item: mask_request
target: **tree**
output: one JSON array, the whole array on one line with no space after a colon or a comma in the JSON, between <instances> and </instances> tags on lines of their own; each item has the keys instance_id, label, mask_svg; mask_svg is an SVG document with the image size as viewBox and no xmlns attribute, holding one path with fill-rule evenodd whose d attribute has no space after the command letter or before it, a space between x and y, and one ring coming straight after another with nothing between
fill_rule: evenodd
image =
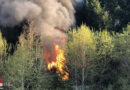
<instances>
[{"instance_id":1,"label":"tree","mask_svg":"<svg viewBox=\"0 0 130 90\"><path fill-rule=\"evenodd\" d=\"M2 56L3 52L6 51L6 45L7 45L6 41L2 36L1 31L0 33L0 56Z\"/></svg>"},{"instance_id":2,"label":"tree","mask_svg":"<svg viewBox=\"0 0 130 90\"><path fill-rule=\"evenodd\" d=\"M117 80L114 84L113 86L113 90L129 90L130 88L129 79L130 81L130 75L129 77L130 73L130 41L129 43L130 37L130 27L128 24L127 28L124 29L123 33L119 33L121 34L117 33L115 36L114 43L115 47L113 51L112 57L113 61L113 65L114 64L118 65L117 72L118 76Z\"/></svg>"},{"instance_id":3,"label":"tree","mask_svg":"<svg viewBox=\"0 0 130 90\"><path fill-rule=\"evenodd\" d=\"M123 33L115 33L113 32L111 33L106 30L102 31L98 31L94 32L84 25L76 29L69 33L67 45L67 56L68 64L70 75L70 80L73 80L72 85L75 86L76 89L79 89L84 86L84 88L90 87L88 88L91 90L128 90L130 86L129 84L130 64L129 57L130 52L129 33L129 26L126 28L125 28Z\"/></svg>"},{"instance_id":4,"label":"tree","mask_svg":"<svg viewBox=\"0 0 130 90\"><path fill-rule=\"evenodd\" d=\"M40 43L44 43L41 41L40 35L38 35L32 30L32 26L29 27L29 28L25 26L24 29L26 30L20 35L19 40L16 45L18 46L16 47L15 48L15 52L14 50L13 54L8 53L8 58L7 56L6 61L4 65L5 66L4 68L0 68L1 69L6 73L3 74L4 78L4 82L8 82L13 86L5 86L4 89L7 90L35 90L52 89L60 89L67 90L71 87L67 87L64 85L67 85L67 80L66 82L60 81L58 78L58 76L55 71L56 70L48 71L47 67L46 63L47 64L43 57L43 51L42 44ZM31 23L30 25L32 25ZM3 63L2 64L3 66Z\"/></svg>"},{"instance_id":5,"label":"tree","mask_svg":"<svg viewBox=\"0 0 130 90\"><path fill-rule=\"evenodd\" d=\"M110 19L109 14L103 7L102 8L100 3L99 0L86 0L86 1L83 6L84 7L78 8L77 7L77 11L76 15L77 19L77 24L80 25L83 23L84 23L90 27L95 29L93 30L106 29L110 29L111 27L111 17Z\"/></svg>"},{"instance_id":6,"label":"tree","mask_svg":"<svg viewBox=\"0 0 130 90\"><path fill-rule=\"evenodd\" d=\"M130 4L129 0L99 0L101 4L102 7L109 12L109 14L112 19L112 29L119 32L120 30L121 32L124 27L127 27L127 25L130 21L130 16L129 18L130 14L130 11L129 13L130 6L129 8Z\"/></svg>"},{"instance_id":7,"label":"tree","mask_svg":"<svg viewBox=\"0 0 130 90\"><path fill-rule=\"evenodd\" d=\"M87 66L86 68L88 62L92 59L92 54L95 48L95 46L93 38L93 34L90 30L89 28L84 25L81 26L81 27L76 30L75 29L71 32L69 34L67 46L67 58L68 56L67 60L69 60L68 62L70 70L71 80L75 81L76 82L72 82L75 87L76 90L77 90L80 85L82 85L82 90L85 90L86 84L86 83L85 79L87 78L86 75L86 70Z\"/></svg>"},{"instance_id":8,"label":"tree","mask_svg":"<svg viewBox=\"0 0 130 90\"><path fill-rule=\"evenodd\" d=\"M7 49L7 45L6 41L2 36L1 31L0 34L0 77L3 78L4 78L5 72L5 64L7 55L6 51ZM2 78L2 80L3 80L3 79Z\"/></svg>"}]
</instances>

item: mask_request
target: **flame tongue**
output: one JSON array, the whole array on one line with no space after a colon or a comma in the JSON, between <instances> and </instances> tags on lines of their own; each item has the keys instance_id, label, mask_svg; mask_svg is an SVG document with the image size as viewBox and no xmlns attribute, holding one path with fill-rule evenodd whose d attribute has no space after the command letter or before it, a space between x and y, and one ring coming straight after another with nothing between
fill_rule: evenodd
<instances>
[{"instance_id":1,"label":"flame tongue","mask_svg":"<svg viewBox=\"0 0 130 90\"><path fill-rule=\"evenodd\" d=\"M52 61L48 63L48 70L51 70L52 68L56 68L56 71L58 74L62 79L63 80L67 80L69 76L69 73L63 70L66 68L65 63L66 60L64 54L64 50L60 49L59 45L55 44L54 47L54 48L56 55L54 59L53 57L54 61L53 59Z\"/></svg>"}]
</instances>

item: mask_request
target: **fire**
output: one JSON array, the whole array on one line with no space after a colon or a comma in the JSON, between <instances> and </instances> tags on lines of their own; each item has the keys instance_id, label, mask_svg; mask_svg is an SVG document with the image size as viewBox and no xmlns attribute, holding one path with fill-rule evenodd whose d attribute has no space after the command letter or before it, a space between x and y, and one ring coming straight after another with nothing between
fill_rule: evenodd
<instances>
[{"instance_id":1,"label":"fire","mask_svg":"<svg viewBox=\"0 0 130 90\"><path fill-rule=\"evenodd\" d=\"M55 57L56 58L52 58L55 60L52 60L52 61L48 63L48 70L51 70L52 68L56 68L56 72L59 76L60 78L61 76L62 80L68 80L69 76L69 73L63 70L66 68L65 64L66 60L64 54L64 50L61 49L59 45L55 44L54 46L54 50L56 54ZM50 56L50 54L47 54L47 56Z\"/></svg>"}]
</instances>

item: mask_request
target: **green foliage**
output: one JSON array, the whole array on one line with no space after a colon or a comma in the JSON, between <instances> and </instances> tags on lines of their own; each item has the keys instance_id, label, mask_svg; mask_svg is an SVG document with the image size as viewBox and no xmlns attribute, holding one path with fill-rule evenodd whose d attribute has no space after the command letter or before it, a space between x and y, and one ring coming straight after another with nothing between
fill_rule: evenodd
<instances>
[{"instance_id":1,"label":"green foliage","mask_svg":"<svg viewBox=\"0 0 130 90\"><path fill-rule=\"evenodd\" d=\"M85 0L86 2L83 7L77 10L77 15L76 13L77 17L77 22L78 24L83 23L87 24L89 27L94 28L94 30L105 29L109 29L111 25L111 19L108 12L103 8L102 8L100 3L99 0Z\"/></svg>"},{"instance_id":2,"label":"green foliage","mask_svg":"<svg viewBox=\"0 0 130 90\"><path fill-rule=\"evenodd\" d=\"M86 88L90 90L130 90L130 22L130 0L84 0L83 7L82 5L76 8L76 17L77 25L82 26L68 32L68 40L66 44L66 51L65 51L67 63L69 74L69 80L65 81L59 80L55 69L50 71L47 70L47 66L43 56L44 53L42 45L44 43L41 39L40 35L36 34L33 29L33 23L28 24L26 22L13 28L11 27L2 27L2 35L0 31L0 75L3 83L11 84L11 86L4 86L4 90L73 90L71 89L80 90L86 90ZM26 30L22 32L23 24L27 24L24 28ZM13 45L8 44L11 42ZM82 23L87 25L81 25ZM2 37L6 37L6 40ZM20 35L21 32L23 33Z\"/></svg>"},{"instance_id":3,"label":"green foliage","mask_svg":"<svg viewBox=\"0 0 130 90\"><path fill-rule=\"evenodd\" d=\"M4 40L0 31L0 57L2 55L5 50L6 52L6 46L7 44L5 38Z\"/></svg>"},{"instance_id":4,"label":"green foliage","mask_svg":"<svg viewBox=\"0 0 130 90\"><path fill-rule=\"evenodd\" d=\"M31 30L33 29L29 29L29 30L20 35L18 45L17 43L17 47L13 53L13 54L8 53L8 56L5 56L5 53L1 54L4 56L2 57L0 57L0 75L2 78L3 83L8 83L12 85L10 86L4 86L4 90L46 90L50 89L55 90L60 90L60 89L64 90L68 90L70 87L71 86L66 87L67 83L66 85L67 82L63 82L59 80L58 81L58 76L55 71L56 70L48 71L47 68L46 62L43 58L43 49L41 46L41 41L40 36L34 33L35 32ZM6 50L6 48L4 49L2 49L4 46L3 42L1 45L1 50ZM2 41L3 41L2 37L1 40Z\"/></svg>"},{"instance_id":5,"label":"green foliage","mask_svg":"<svg viewBox=\"0 0 130 90\"><path fill-rule=\"evenodd\" d=\"M129 19L130 14L130 10L129 12L130 6L129 8L130 3L129 0L99 0L101 4L102 7L106 9L104 10L107 10L108 11L110 16L111 16L112 20L112 24L113 24L111 28L116 31L120 31L122 28L126 27L129 22L130 22L130 17Z\"/></svg>"},{"instance_id":6,"label":"green foliage","mask_svg":"<svg viewBox=\"0 0 130 90\"><path fill-rule=\"evenodd\" d=\"M1 75L5 74L5 64L7 55L6 51L7 49L7 45L6 41L2 36L1 31L0 34L0 76L3 77Z\"/></svg>"},{"instance_id":7,"label":"green foliage","mask_svg":"<svg viewBox=\"0 0 130 90\"><path fill-rule=\"evenodd\" d=\"M120 74L118 74L118 78L119 78L117 82L114 83L114 87L112 87L116 89L114 90L129 90L130 88L129 79L130 81L130 75L129 77L130 73L130 41L129 43L130 39L130 31L129 24L128 26L122 34L117 33L115 36L115 39L113 43L115 44L115 47L113 51L112 58L114 62L114 64L117 64L115 65L119 64L121 66L117 69L119 73L120 71Z\"/></svg>"},{"instance_id":8,"label":"green foliage","mask_svg":"<svg viewBox=\"0 0 130 90\"><path fill-rule=\"evenodd\" d=\"M24 78L29 71L32 65L32 62L30 58L29 57L29 51L24 49L25 48L23 48L19 46L18 46L17 50L14 52L13 56L9 56L8 59L7 63L6 61L7 73L6 74L8 78L8 82L10 82L14 84L18 84L13 86L17 86L14 88L19 88L21 85L21 88L23 83L24 85Z\"/></svg>"},{"instance_id":9,"label":"green foliage","mask_svg":"<svg viewBox=\"0 0 130 90\"><path fill-rule=\"evenodd\" d=\"M82 85L83 72L82 70L84 65L85 71L84 69L85 77L84 76L85 81L84 84L88 86L89 86L90 90L115 90L128 90L130 89L126 87L129 87L130 61L130 46L129 48L130 44L129 42L130 36L128 26L127 30L125 29L126 30L122 33L110 34L107 30L94 32L87 27L83 25L82 24L81 28L76 29L69 33L68 41L67 46L67 56L68 64L70 71L71 79L74 86L78 86ZM82 62L84 61L85 63Z\"/></svg>"},{"instance_id":10,"label":"green foliage","mask_svg":"<svg viewBox=\"0 0 130 90\"><path fill-rule=\"evenodd\" d=\"M5 72L6 72L4 76L4 81L7 82L11 83L14 86L10 87L6 87L6 89L17 90L30 90L28 89L35 90L39 90L37 89L41 86L37 85L44 80L42 75L43 73L41 72L42 68L42 50L39 41L38 36L35 35L34 32L29 31L28 34L24 33L20 36L19 40L19 44L17 44L17 47L13 55L9 55L7 61L6 59L5 68ZM36 80L35 82L32 80Z\"/></svg>"},{"instance_id":11,"label":"green foliage","mask_svg":"<svg viewBox=\"0 0 130 90\"><path fill-rule=\"evenodd\" d=\"M123 28L127 26L127 25L130 21L130 11L129 11L130 9L129 4L130 6L129 0L84 0L85 2L82 7L78 8L77 9L76 17L77 19L77 24L80 25L83 23L84 23L89 26L89 27L94 28L94 29L99 31L100 29L102 30L106 29L111 30L118 32L121 32Z\"/></svg>"},{"instance_id":12,"label":"green foliage","mask_svg":"<svg viewBox=\"0 0 130 90\"><path fill-rule=\"evenodd\" d=\"M67 46L68 44L67 50L70 50L67 52L71 55L74 55L75 53L75 58L80 60L81 56L82 58L82 53L85 51L86 54L87 52L90 53L86 50L88 49L92 48L90 49L95 49L95 45L92 43L94 43L93 39L94 41L93 37L93 33L91 32L89 28L84 25L82 25L79 29L78 27L78 31L74 30L73 31L69 33L68 39L68 43ZM78 51L79 49L79 52L74 52L77 51Z\"/></svg>"},{"instance_id":13,"label":"green foliage","mask_svg":"<svg viewBox=\"0 0 130 90\"><path fill-rule=\"evenodd\" d=\"M6 82L12 84L12 86L5 86L4 89L7 90L62 90L72 90L73 88L78 89L84 89L88 88L91 90L129 90L130 88L130 33L130 25L128 24L127 28L124 28L122 33L109 32L106 30L100 31L96 31L96 32L87 27L88 26L82 25L81 27L74 29L68 33L68 40L66 44L66 56L67 64L69 72L69 80L67 81L61 81L58 79L58 75L55 73L55 69L51 71L49 71L48 72L46 63L43 58L43 50L41 46L41 39L39 35L35 34L31 28L27 31L20 35L19 40L16 47L14 52L12 54L8 53L6 40L2 38L2 36L0 33L0 76L1 76L3 80L1 81ZM100 10L96 12L96 13L100 12ZM100 5L96 7L100 7Z\"/></svg>"}]
</instances>

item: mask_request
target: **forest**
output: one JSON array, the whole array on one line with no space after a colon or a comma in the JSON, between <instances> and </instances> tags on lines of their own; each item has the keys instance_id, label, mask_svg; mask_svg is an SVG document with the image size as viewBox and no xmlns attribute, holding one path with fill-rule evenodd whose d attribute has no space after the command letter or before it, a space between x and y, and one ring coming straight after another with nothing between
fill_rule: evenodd
<instances>
[{"instance_id":1,"label":"forest","mask_svg":"<svg viewBox=\"0 0 130 90\"><path fill-rule=\"evenodd\" d=\"M69 10L64 12L67 18L58 17L57 19L52 19L53 17L56 18L55 12L52 16L48 16L54 12L51 7L46 10L46 6L43 6L43 16L38 16L34 17L27 14L24 15L28 17L21 19L14 19L16 14L14 10L11 14L8 11L7 2L3 7L0 0L0 89L7 90L130 90L130 0L70 0L74 9L74 14L72 9L68 9L69 4L65 4L64 0L59 0L59 3L63 4L64 8L65 7ZM2 7L6 14L7 11L10 16L9 18L3 19L3 15ZM54 5L52 3L58 2L58 0L53 0L55 1L48 0L49 5L47 6L50 7ZM33 2L31 1L25 0L25 2ZM13 10L13 6L9 6L12 8L9 10ZM73 13L75 21L72 19ZM44 3L48 1L47 0L43 0ZM35 12L30 10L29 10L30 13ZM14 16L11 20L13 14L12 13L15 13ZM39 30L36 29L43 29L43 31ZM15 4L12 4L17 6L16 1ZM62 7L59 6L63 12ZM2 25L4 24L10 24L8 25ZM12 25L15 20L16 22ZM21 12L19 11L19 12L21 16ZM41 0L36 0L39 1L43 1ZM39 5L42 5L37 2ZM9 21L14 20L13 22ZM20 10L23 12L24 10ZM68 12L69 14L65 13Z\"/></svg>"}]
</instances>

